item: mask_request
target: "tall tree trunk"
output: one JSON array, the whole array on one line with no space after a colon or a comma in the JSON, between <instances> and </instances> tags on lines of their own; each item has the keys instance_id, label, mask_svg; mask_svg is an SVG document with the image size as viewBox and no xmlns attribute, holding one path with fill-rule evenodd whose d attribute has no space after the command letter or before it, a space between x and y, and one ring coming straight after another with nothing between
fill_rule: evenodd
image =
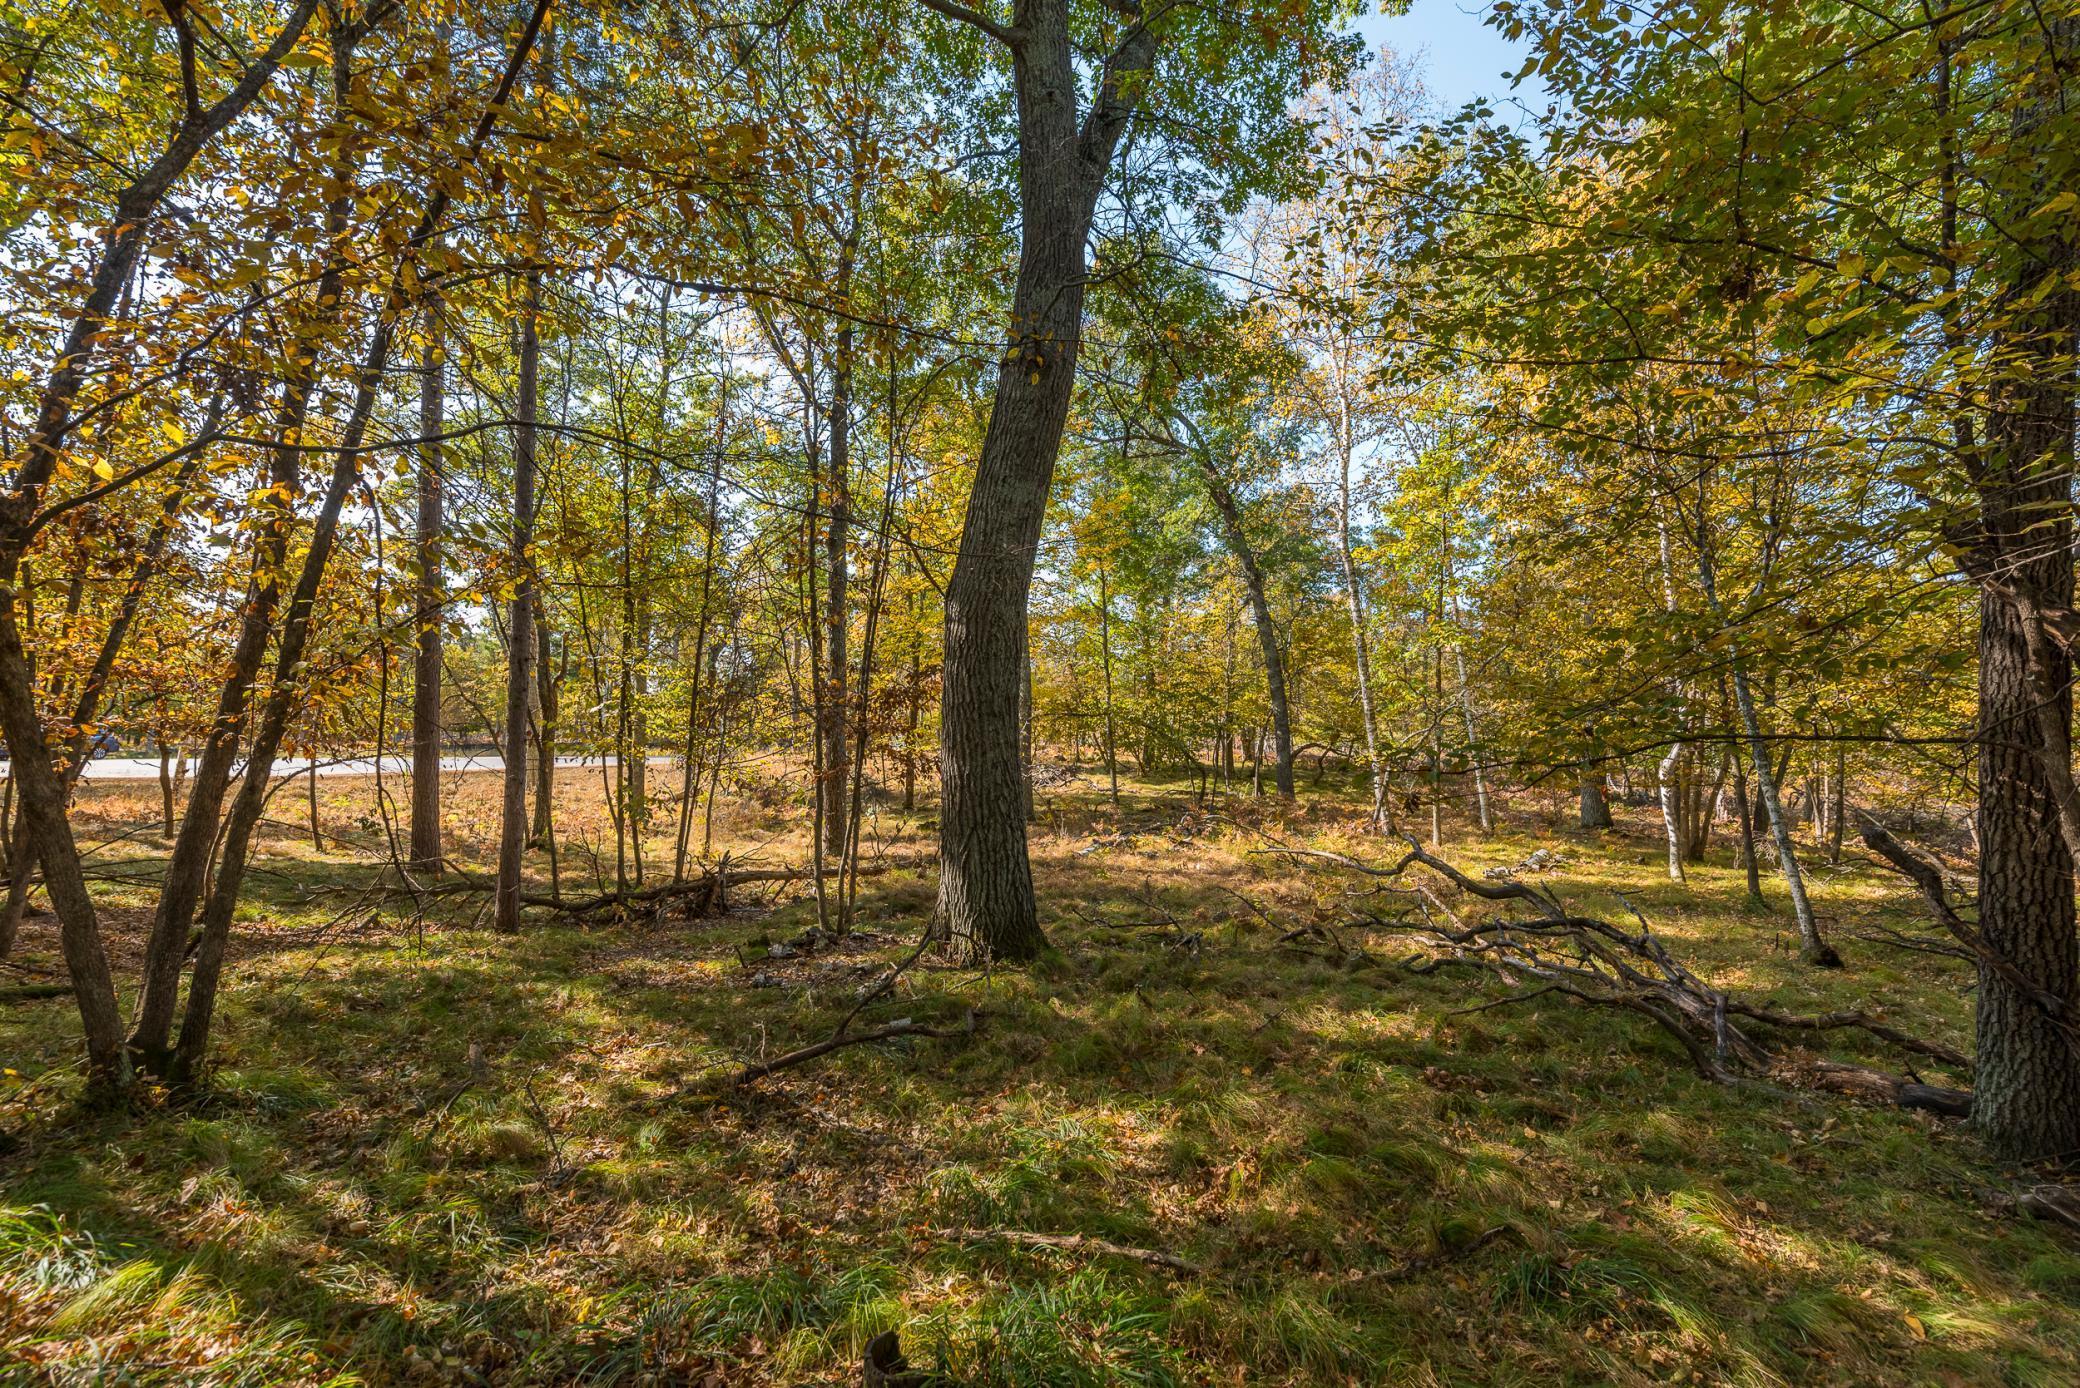
<instances>
[{"instance_id":1,"label":"tall tree trunk","mask_svg":"<svg viewBox=\"0 0 2080 1388\"><path fill-rule=\"evenodd\" d=\"M31 894L38 879L40 865L30 833L26 806L14 792L16 778L11 774L8 783L10 809L6 818L9 877L4 902L0 902L0 960L11 957L21 926L27 915Z\"/></svg>"},{"instance_id":2,"label":"tall tree trunk","mask_svg":"<svg viewBox=\"0 0 2080 1388\"><path fill-rule=\"evenodd\" d=\"M1978 757L1980 878L1979 930L1998 967L1982 963L1978 979L1973 1119L2000 1156L2032 1160L2080 1151L2080 1045L2070 1027L2080 998L2080 950L2076 950L2073 854L2068 843L2071 787L2072 653L2045 639L2040 613L2073 604L2074 357L2080 298L2069 282L2037 298L2038 286L2072 274L2079 256L2060 230L2020 249L1995 344L1997 360L2011 364L1996 375L1978 471L1979 513L1972 566L1980 582ZM2037 207L2068 179L2073 60L2080 47L2080 21L2065 16L2049 22L2046 49L2030 73L2012 120L2013 147L2028 160L2026 182L2010 194L2021 214Z\"/></svg>"},{"instance_id":3,"label":"tall tree trunk","mask_svg":"<svg viewBox=\"0 0 2080 1388\"><path fill-rule=\"evenodd\" d=\"M425 312L426 342L422 364L420 414L421 443L416 484L415 560L417 568L416 592L409 859L413 870L437 875L442 867L440 769L443 722L442 712L443 606L445 601L443 563L444 504L441 447L437 440L444 427L445 368L440 301L432 298Z\"/></svg>"},{"instance_id":4,"label":"tall tree trunk","mask_svg":"<svg viewBox=\"0 0 2080 1388\"><path fill-rule=\"evenodd\" d=\"M534 653L534 583L532 546L535 515L536 424L539 359L540 274L532 269L526 274L518 326L518 381L515 416L512 530L509 558L515 586L509 610L502 805L498 865L494 899L494 928L515 933L520 927L522 879L527 832L527 742Z\"/></svg>"},{"instance_id":5,"label":"tall tree trunk","mask_svg":"<svg viewBox=\"0 0 2080 1388\"><path fill-rule=\"evenodd\" d=\"M1110 803L1116 812L1119 806L1119 784L1111 645L1111 596L1105 567L1102 562L1098 566L1101 657L1104 703L1104 752L1108 774Z\"/></svg>"},{"instance_id":6,"label":"tall tree trunk","mask_svg":"<svg viewBox=\"0 0 2080 1388\"><path fill-rule=\"evenodd\" d=\"M1760 873L1755 828L1755 814L1750 795L1745 768L1737 749L1731 757L1735 781L1741 840L1741 855L1746 877L1747 901L1754 906L1760 906L1763 901L1760 884Z\"/></svg>"},{"instance_id":7,"label":"tall tree trunk","mask_svg":"<svg viewBox=\"0 0 2080 1388\"><path fill-rule=\"evenodd\" d=\"M161 794L162 836L170 838L174 830L175 806L175 788L172 764L172 749L162 741L159 750L158 776Z\"/></svg>"},{"instance_id":8,"label":"tall tree trunk","mask_svg":"<svg viewBox=\"0 0 2080 1388\"><path fill-rule=\"evenodd\" d=\"M355 393L280 639L274 684L255 733L244 780L221 839L221 863L204 910L188 1002L177 1047L168 1058L162 1039L154 1049L177 1083L198 1080L204 1062L228 934L241 888L252 835L265 805L274 759L299 700L300 677L318 590L336 540L338 518L351 488L360 477L361 448L388 362L397 327L411 300L410 287L418 277L417 254L436 233L449 205L449 192L438 187L429 199L379 309L371 339L355 377ZM550 0L537 0L505 71L467 145L464 157L475 160L540 32ZM147 982L167 974L176 987L186 928L173 938L171 964L147 954ZM155 920L154 949L160 944Z\"/></svg>"},{"instance_id":9,"label":"tall tree trunk","mask_svg":"<svg viewBox=\"0 0 2080 1388\"><path fill-rule=\"evenodd\" d=\"M1377 735L1364 598L1355 562L1351 535L1350 456L1347 448L1342 454L1337 515L1338 549L1352 634L1354 662L1372 792L1371 823L1375 829L1390 829L1395 819L1389 799L1386 772Z\"/></svg>"},{"instance_id":10,"label":"tall tree trunk","mask_svg":"<svg viewBox=\"0 0 2080 1388\"><path fill-rule=\"evenodd\" d=\"M824 604L824 696L818 703L824 792L823 841L826 854L842 858L848 838L846 794L850 751L848 726L849 552L852 509L850 449L853 358L853 329L848 321L839 326L833 359L826 499L829 511L824 538L826 594ZM840 295L850 269L840 268ZM843 258L849 267L849 247Z\"/></svg>"},{"instance_id":11,"label":"tall tree trunk","mask_svg":"<svg viewBox=\"0 0 2080 1388\"><path fill-rule=\"evenodd\" d=\"M1265 668L1267 695L1272 722L1275 763L1274 778L1279 797L1287 801L1294 801L1293 748L1288 701L1285 662L1269 602L1260 556L1248 539L1241 508L1227 480L1203 446L1194 446L1191 451L1221 520L1224 539L1242 571Z\"/></svg>"},{"instance_id":12,"label":"tall tree trunk","mask_svg":"<svg viewBox=\"0 0 2080 1388\"><path fill-rule=\"evenodd\" d=\"M901 808L906 812L914 810L915 804L918 764L917 743L922 701L922 679L920 642L913 626L905 718Z\"/></svg>"},{"instance_id":13,"label":"tall tree trunk","mask_svg":"<svg viewBox=\"0 0 2080 1388\"><path fill-rule=\"evenodd\" d=\"M1673 881L1686 881L1683 859L1678 800L1677 770L1684 746L1680 740L1672 743L1657 766L1657 798L1663 823L1668 876Z\"/></svg>"},{"instance_id":14,"label":"tall tree trunk","mask_svg":"<svg viewBox=\"0 0 2080 1388\"><path fill-rule=\"evenodd\" d=\"M1846 803L1846 748L1837 744L1832 781L1833 800L1830 812L1829 841L1830 863L1837 864L1841 863L1844 836Z\"/></svg>"},{"instance_id":15,"label":"tall tree trunk","mask_svg":"<svg viewBox=\"0 0 2080 1388\"><path fill-rule=\"evenodd\" d=\"M41 857L86 1037L89 1087L100 1094L126 1089L131 1075L105 952L66 811L64 787L36 707L35 677L16 618L16 580L29 544L41 492L55 472L79 392L89 377L113 308L130 280L147 240L156 233L160 203L202 150L243 112L270 82L282 58L293 48L317 8L315 0L300 0L267 50L250 64L237 84L209 107L191 107L159 154L118 196L92 283L41 392L36 419L18 459L10 489L0 500L0 725L8 744L30 850ZM15 872L27 867L18 857Z\"/></svg>"},{"instance_id":16,"label":"tall tree trunk","mask_svg":"<svg viewBox=\"0 0 2080 1388\"><path fill-rule=\"evenodd\" d=\"M1479 759L1478 736L1463 649L1454 648L1461 708L1469 748L1475 759L1473 777L1475 785L1478 826L1483 834L1493 833L1494 825L1489 793L1484 771ZM1456 613L1457 601L1455 596L1454 605Z\"/></svg>"},{"instance_id":17,"label":"tall tree trunk","mask_svg":"<svg viewBox=\"0 0 2080 1388\"><path fill-rule=\"evenodd\" d=\"M693 643L693 660L687 676L689 685L680 813L675 849L674 882L683 881L687 864L692 812L699 788L698 735L703 678L710 624L715 558L721 524L719 509L719 479L727 433L728 379L725 374L717 414L716 437L710 460L700 600Z\"/></svg>"},{"instance_id":18,"label":"tall tree trunk","mask_svg":"<svg viewBox=\"0 0 2080 1388\"><path fill-rule=\"evenodd\" d=\"M238 636L199 759L189 802L166 867L147 946L143 990L129 1044L146 1070L165 1074L174 1061L170 1047L186 940L206 888L210 859L220 839L219 822L280 598L295 499L301 488L301 445L317 380L320 350L348 305L344 290L352 191L350 169L334 169L343 189L326 205L325 226L328 250L307 319L301 324L274 425L274 440L251 578ZM350 96L352 47L335 40L335 108L344 113Z\"/></svg>"},{"instance_id":19,"label":"tall tree trunk","mask_svg":"<svg viewBox=\"0 0 2080 1388\"><path fill-rule=\"evenodd\" d=\"M532 719L535 731L534 794L528 843L555 855L554 790L561 711L552 632L548 625L542 595L538 589L535 595L535 640L537 649Z\"/></svg>"},{"instance_id":20,"label":"tall tree trunk","mask_svg":"<svg viewBox=\"0 0 2080 1388\"><path fill-rule=\"evenodd\" d=\"M8 560L0 582L0 728L11 753L11 773L28 833L28 847L44 866L44 885L59 920L61 948L83 1024L88 1061L88 1087L99 1098L127 1089L131 1076L111 972L65 805L65 789L50 756L33 694L34 676L17 624L13 586L15 564ZM28 853L14 858L16 878L26 879L33 861Z\"/></svg>"},{"instance_id":21,"label":"tall tree trunk","mask_svg":"<svg viewBox=\"0 0 2080 1388\"><path fill-rule=\"evenodd\" d=\"M1078 113L1079 63L1071 45L1067 0L1026 0L1019 33L1010 36L1019 131L1020 264L1011 304L1011 327L945 601L946 623L942 737L941 879L934 923L941 935L972 960L1030 960L1043 946L1027 853L1017 734L1021 658L1036 549L1073 388L1087 277L1086 246L1091 219L1117 144L1153 64L1157 38L1138 18L1102 67L1088 117Z\"/></svg>"},{"instance_id":22,"label":"tall tree trunk","mask_svg":"<svg viewBox=\"0 0 2080 1388\"><path fill-rule=\"evenodd\" d=\"M1821 935L1805 887L1803 873L1797 859L1788 818L1784 810L1755 705L1743 665L1736 654L1730 658L1733 690L1743 727L1750 746L1757 789L1765 811L1791 901L1801 943L1801 957L1808 963L1838 968L1841 959Z\"/></svg>"},{"instance_id":23,"label":"tall tree trunk","mask_svg":"<svg viewBox=\"0 0 2080 1388\"><path fill-rule=\"evenodd\" d=\"M1701 479L1696 539L1698 579L1708 607L1728 637L1726 653L1734 702L1750 752L1756 787L1768 823L1791 902L1805 963L1838 968L1843 961L1823 937L1807 894L1802 870L1798 861L1790 823L1779 790L1779 771L1772 763L1740 647L1719 594L1703 499L1709 479Z\"/></svg>"},{"instance_id":24,"label":"tall tree trunk","mask_svg":"<svg viewBox=\"0 0 2080 1388\"><path fill-rule=\"evenodd\" d=\"M221 422L222 396L211 403L195 449L183 460L154 520L90 669L82 683L70 717L73 729L65 745L65 760L58 773L68 799L91 754L90 726L98 716L103 693L145 595L159 571L177 517L205 454L199 443L213 435ZM0 904L0 960L9 956L26 912L37 866L25 819L17 805L8 834L8 861L12 869L4 904ZM162 764L166 836L172 836L173 802L171 780ZM27 608L27 564L22 567L26 625L31 625ZM9 816L0 813L0 828L9 824ZM180 760L185 776L185 753Z\"/></svg>"}]
</instances>

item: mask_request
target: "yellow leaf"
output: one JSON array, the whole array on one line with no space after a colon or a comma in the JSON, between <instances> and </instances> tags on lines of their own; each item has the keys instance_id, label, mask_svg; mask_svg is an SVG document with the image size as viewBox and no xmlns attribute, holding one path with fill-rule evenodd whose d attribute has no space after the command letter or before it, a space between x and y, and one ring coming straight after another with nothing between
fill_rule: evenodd
<instances>
[{"instance_id":1,"label":"yellow leaf","mask_svg":"<svg viewBox=\"0 0 2080 1388\"><path fill-rule=\"evenodd\" d=\"M1905 1324L1917 1340L1925 1340L1929 1337L1925 1322L1916 1315L1909 1313L1904 1316Z\"/></svg>"},{"instance_id":2,"label":"yellow leaf","mask_svg":"<svg viewBox=\"0 0 2080 1388\"><path fill-rule=\"evenodd\" d=\"M113 469L107 461L101 460L92 464L91 470L94 477L104 482L112 481L114 477Z\"/></svg>"}]
</instances>

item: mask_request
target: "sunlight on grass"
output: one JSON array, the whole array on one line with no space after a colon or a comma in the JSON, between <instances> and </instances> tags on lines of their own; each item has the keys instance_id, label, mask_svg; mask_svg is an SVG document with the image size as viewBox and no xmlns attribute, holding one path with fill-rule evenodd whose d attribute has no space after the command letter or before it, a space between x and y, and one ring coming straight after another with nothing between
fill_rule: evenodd
<instances>
[{"instance_id":1,"label":"sunlight on grass","mask_svg":"<svg viewBox=\"0 0 2080 1388\"><path fill-rule=\"evenodd\" d=\"M898 1328L911 1359L973 1384L1725 1382L2070 1382L2080 1375L2080 1258L2044 1227L1991 1217L1977 1201L1986 1171L1960 1129L1821 1096L1710 1087L1650 1027L1554 999L1468 1016L1451 1012L1497 996L1483 980L1402 973L1393 939L1356 931L1347 957L1279 943L1285 928L1345 911L1339 880L1268 872L1239 830L1194 839L1191 870L1086 844L1070 820L1036 857L1045 899L1099 916L1130 899L1181 924L1124 931L1059 917L1051 955L1032 970L991 976L921 967L876 1014L957 1021L972 1004L987 1015L975 1040L852 1048L743 1092L674 1096L693 1077L827 1034L867 978L906 947L928 891L914 875L869 880L864 900L883 932L857 955L744 965L736 947L800 930L812 908L792 895L717 922L583 932L543 922L517 942L469 930L467 917L248 954L229 992L225 1062L209 1103L68 1127L60 1070L41 1102L19 1109L0 1236L0 1357L72 1368L118 1354L142 1382L171 1382L205 1361L214 1382L426 1381L852 1383L867 1339ZM1934 1032L1965 1036L1969 1003L1942 961L1877 955L1822 977L1777 949L1780 922L1743 911L1737 871L1698 872L1688 893L1655 880L1651 844L1563 839L1568 865L1545 880L1582 909L1613 909L1626 890L1705 977L1838 1006L1870 987ZM0 1015L0 1036L27 1084L69 1055L64 1010L29 1006ZM993 1229L1082 1235L1184 1258L1205 1272L1186 1276L1106 1253L1023 1247L963 1232ZM1859 870L1820 883L1832 910L1890 910L1892 885ZM1469 863L1516 861L1548 837L1518 831L1453 852ZM308 925L323 908L287 892L258 899L269 931ZM1343 832L1323 840L1377 858L1380 844Z\"/></svg>"}]
</instances>

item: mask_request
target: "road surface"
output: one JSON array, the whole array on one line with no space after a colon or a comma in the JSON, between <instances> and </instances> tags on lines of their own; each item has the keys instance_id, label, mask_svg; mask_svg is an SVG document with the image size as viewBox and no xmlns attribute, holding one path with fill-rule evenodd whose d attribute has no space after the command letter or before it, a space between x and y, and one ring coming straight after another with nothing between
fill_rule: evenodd
<instances>
[{"instance_id":1,"label":"road surface","mask_svg":"<svg viewBox=\"0 0 2080 1388\"><path fill-rule=\"evenodd\" d=\"M89 781L156 780L160 771L157 758L109 756L88 763L82 777ZM495 772L503 770L502 757L494 751L441 757L441 769L445 772ZM375 757L339 760L319 759L318 774L322 777L371 775L377 770ZM308 770L309 759L281 757L275 761L274 776L281 777ZM612 764L612 758L581 758L558 757L558 768L593 768ZM409 771L409 757L391 754L382 758L382 769L385 775L402 775ZM651 757L652 766L677 764L675 758ZM0 759L0 775L7 774L7 763Z\"/></svg>"}]
</instances>

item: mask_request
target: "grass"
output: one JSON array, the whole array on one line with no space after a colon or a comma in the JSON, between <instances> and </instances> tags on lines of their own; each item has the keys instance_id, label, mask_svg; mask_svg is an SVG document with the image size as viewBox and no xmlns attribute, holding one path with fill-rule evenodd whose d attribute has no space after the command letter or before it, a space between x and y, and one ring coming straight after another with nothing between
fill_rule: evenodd
<instances>
[{"instance_id":1,"label":"grass","mask_svg":"<svg viewBox=\"0 0 2080 1388\"><path fill-rule=\"evenodd\" d=\"M2049 1229L1992 1212L1987 1197L2008 1181L1959 1126L1819 1095L1710 1087L1690 1075L1673 1045L1631 1020L1543 998L1516 1009L1455 1014L1496 994L1469 979L1400 971L1391 942L1346 933L1358 961L1277 943L1294 924L1342 919L1348 883L1251 854L1258 839L1229 823L1186 813L1175 788L1138 784L1117 816L1089 787L1049 794L1033 845L1052 953L1028 971L916 970L874 1017L946 1021L983 1009L975 1038L852 1048L743 1092L680 1092L710 1067L827 1035L863 980L906 951L930 906L930 877L907 869L862 882L863 941L835 955L741 964L738 948L804 928L814 904L793 895L712 921L580 931L543 921L515 940L472 929L473 902L416 927L395 903L336 919L372 870L351 839L315 854L284 827L269 842L223 1010L217 1086L206 1104L87 1119L67 1105L76 1027L63 999L0 1010L0 1124L0 1381L166 1383L851 1383L868 1338L897 1327L910 1358L964 1384L2070 1383L2080 1377L2080 1254ZM1843 938L1846 972L1801 967L1783 914L1744 910L1745 881L1723 855L1670 885L1645 821L1598 839L1555 827L1560 808L1524 800L1492 839L1455 829L1448 851L1475 868L1555 847L1569 862L1545 878L1582 910L1620 911L1625 893L1705 977L1797 1009L1881 1003L1915 1029L1964 1045L1971 1003L1952 964ZM1835 924L1911 918L1912 902L1874 868L1816 872L1819 907ZM1183 1277L1130 1260L970 1237L989 1228L1077 1234L1168 1251L1206 1269ZM1343 797L1321 796L1274 827L1289 838L1381 858ZM782 861L802 843L789 805L746 800L716 839ZM113 931L139 929L154 854L148 838L118 848L136 882L102 883ZM82 820L111 830L144 812L107 787L91 789ZM353 783L328 783L326 818L367 842ZM926 844L929 825L883 811L878 838L900 849ZM23 962L53 964L48 922L31 922Z\"/></svg>"}]
</instances>

